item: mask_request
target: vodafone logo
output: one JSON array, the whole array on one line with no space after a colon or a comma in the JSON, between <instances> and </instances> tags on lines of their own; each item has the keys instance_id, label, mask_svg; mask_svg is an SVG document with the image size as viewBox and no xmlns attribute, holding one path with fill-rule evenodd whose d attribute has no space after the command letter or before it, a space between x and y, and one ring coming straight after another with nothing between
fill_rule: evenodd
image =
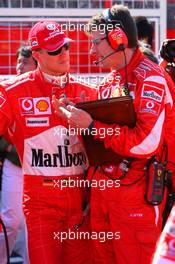
<instances>
[{"instance_id":1,"label":"vodafone logo","mask_svg":"<svg viewBox=\"0 0 175 264\"><path fill-rule=\"evenodd\" d=\"M152 100L144 99L142 99L140 105L140 112L149 113L154 114L152 115L157 115L159 114L161 105L158 103Z\"/></svg>"},{"instance_id":2,"label":"vodafone logo","mask_svg":"<svg viewBox=\"0 0 175 264\"><path fill-rule=\"evenodd\" d=\"M149 101L146 103L146 107L149 109L150 109L154 108L155 104L151 101Z\"/></svg>"},{"instance_id":3,"label":"vodafone logo","mask_svg":"<svg viewBox=\"0 0 175 264\"><path fill-rule=\"evenodd\" d=\"M29 98L21 98L19 99L20 111L22 115L29 114L34 114L33 98L31 97L27 97Z\"/></svg>"},{"instance_id":4,"label":"vodafone logo","mask_svg":"<svg viewBox=\"0 0 175 264\"><path fill-rule=\"evenodd\" d=\"M21 105L25 112L26 111L31 111L33 107L33 103L31 99L24 99L23 101L22 99Z\"/></svg>"}]
</instances>

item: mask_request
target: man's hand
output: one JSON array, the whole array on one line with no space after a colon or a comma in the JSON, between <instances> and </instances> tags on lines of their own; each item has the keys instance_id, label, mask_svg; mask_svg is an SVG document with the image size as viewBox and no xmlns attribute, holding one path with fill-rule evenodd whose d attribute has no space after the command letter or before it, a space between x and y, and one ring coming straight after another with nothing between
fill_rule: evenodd
<instances>
[{"instance_id":1,"label":"man's hand","mask_svg":"<svg viewBox=\"0 0 175 264\"><path fill-rule=\"evenodd\" d=\"M68 122L69 123L71 127L84 128L88 128L91 123L93 120L90 115L86 112L71 105L68 105L67 108L68 113L64 112L65 113L67 114Z\"/></svg>"},{"instance_id":2,"label":"man's hand","mask_svg":"<svg viewBox=\"0 0 175 264\"><path fill-rule=\"evenodd\" d=\"M52 97L52 104L55 110L54 112L58 115L62 115L62 111L60 111L60 107L65 108L66 110L67 105L76 105L67 98L62 97L61 96L58 100L54 94Z\"/></svg>"},{"instance_id":3,"label":"man's hand","mask_svg":"<svg viewBox=\"0 0 175 264\"><path fill-rule=\"evenodd\" d=\"M55 113L59 115L62 115L62 112L60 111L60 107L62 107L66 108L68 104L69 105L70 105L74 106L77 99L78 102L83 102L87 101L86 93L85 91L81 91L80 96L81 97L75 97L75 102L73 102L68 98L63 96L63 95L61 96L57 99L55 95L52 96L52 104L55 110Z\"/></svg>"},{"instance_id":4,"label":"man's hand","mask_svg":"<svg viewBox=\"0 0 175 264\"><path fill-rule=\"evenodd\" d=\"M56 99L55 95L53 95L52 99L52 103L55 110L55 113L60 116L65 117L70 125L70 127L79 128L88 128L91 123L93 120L90 115L86 112L82 110L75 107L74 108L74 103L70 102L71 101L66 98L64 98Z\"/></svg>"}]
</instances>

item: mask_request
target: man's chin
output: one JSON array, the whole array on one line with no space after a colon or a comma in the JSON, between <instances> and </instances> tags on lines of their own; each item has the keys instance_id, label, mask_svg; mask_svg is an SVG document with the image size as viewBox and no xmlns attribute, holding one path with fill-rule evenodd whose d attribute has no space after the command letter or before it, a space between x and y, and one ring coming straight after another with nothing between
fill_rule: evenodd
<instances>
[{"instance_id":1,"label":"man's chin","mask_svg":"<svg viewBox=\"0 0 175 264\"><path fill-rule=\"evenodd\" d=\"M69 72L70 70L70 66L64 66L66 67L62 67L60 71L60 73L64 74Z\"/></svg>"}]
</instances>

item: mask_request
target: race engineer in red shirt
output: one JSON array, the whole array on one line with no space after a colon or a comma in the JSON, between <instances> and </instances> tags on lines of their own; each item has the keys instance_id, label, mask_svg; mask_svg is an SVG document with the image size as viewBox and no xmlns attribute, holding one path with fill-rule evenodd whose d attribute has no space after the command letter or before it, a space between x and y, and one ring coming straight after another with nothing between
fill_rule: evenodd
<instances>
[{"instance_id":1,"label":"race engineer in red shirt","mask_svg":"<svg viewBox=\"0 0 175 264\"><path fill-rule=\"evenodd\" d=\"M99 94L99 99L105 99L125 95L128 90L133 99L134 107L136 115L136 124L134 128L117 124L108 125L94 119L86 112L71 106L66 107L67 112L58 107L58 111L67 116L68 121L73 125L83 128L89 128L95 139L100 139L104 144L106 148L110 148L115 152L123 156L123 161L119 164L111 164L111 166L100 166L95 172L94 179L98 181L105 179L107 188L100 190L100 188L92 188L91 199L91 217L92 231L100 232L104 231L106 235L106 240L103 244L98 240L93 240L94 246L94 263L113 264L149 264L154 250L157 239L161 231L161 218L164 205L164 200L158 205L154 206L148 203L144 198L146 191L146 175L144 169L148 161L154 155L158 155L162 148L165 132L165 121L170 112L173 103L171 94L168 85L173 85L173 83L166 80L164 70L144 56L139 49L138 46L136 26L133 19L130 14L128 8L121 5L114 5L111 9L105 9L103 13L96 14L90 21L87 28L92 38L92 43L91 53L97 57L96 64L103 68L111 68L111 73L103 82L100 87ZM116 184L111 185L111 179L120 179L120 187L116 188ZM105 136L101 135L101 129L105 129ZM135 159L131 161L128 157ZM116 133L119 129L120 133Z\"/></svg>"},{"instance_id":2,"label":"race engineer in red shirt","mask_svg":"<svg viewBox=\"0 0 175 264\"><path fill-rule=\"evenodd\" d=\"M24 176L24 210L26 217L28 232L29 258L31 264L45 263L50 264L67 264L74 263L78 264L91 263L89 247L89 241L86 239L78 239L76 233L83 231L88 231L88 223L85 221L77 231L74 226L82 222L83 215L82 208L83 188L78 188L70 179L82 179L84 171L87 166L87 157L80 137L72 131L69 131L69 125L65 119L56 115L51 105L52 95L54 95L58 98L63 96L75 101L79 101L83 90L84 96L94 100L97 91L93 88L79 82L73 77L68 74L70 67L69 47L71 39L67 38L60 25L53 21L44 20L37 23L32 27L29 33L29 39L33 57L38 61L38 68L34 71L24 74L2 83L0 87L0 134L2 134L8 129L12 141L16 147L20 157L22 164ZM68 186L71 181L74 186ZM70 238L69 232L73 232Z\"/></svg>"}]
</instances>

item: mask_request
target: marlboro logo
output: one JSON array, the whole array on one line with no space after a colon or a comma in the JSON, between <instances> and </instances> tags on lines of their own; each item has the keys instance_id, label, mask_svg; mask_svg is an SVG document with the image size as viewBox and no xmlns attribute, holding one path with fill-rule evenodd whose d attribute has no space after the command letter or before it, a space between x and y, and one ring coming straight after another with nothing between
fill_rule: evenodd
<instances>
[{"instance_id":1,"label":"marlboro logo","mask_svg":"<svg viewBox=\"0 0 175 264\"><path fill-rule=\"evenodd\" d=\"M143 84L142 93L142 97L145 98L153 99L155 101L160 102L158 103L162 102L162 99L164 94L164 90L160 88L153 86L152 86L145 84L144 86Z\"/></svg>"}]
</instances>

